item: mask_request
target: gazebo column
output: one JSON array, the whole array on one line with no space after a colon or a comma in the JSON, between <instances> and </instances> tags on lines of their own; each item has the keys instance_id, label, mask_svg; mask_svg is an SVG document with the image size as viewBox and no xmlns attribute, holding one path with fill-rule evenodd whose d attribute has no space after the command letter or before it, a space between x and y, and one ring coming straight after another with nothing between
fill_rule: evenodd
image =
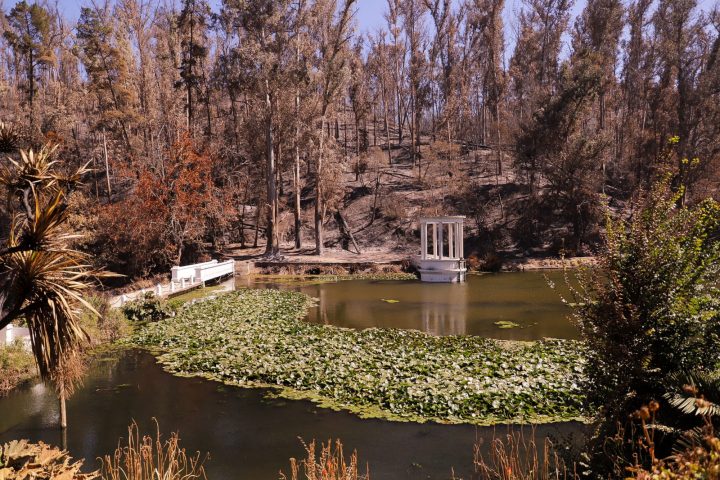
<instances>
[{"instance_id":1,"label":"gazebo column","mask_svg":"<svg viewBox=\"0 0 720 480\"><path fill-rule=\"evenodd\" d=\"M421 259L425 260L427 257L428 248L427 243L427 232L428 224L424 222L421 225Z\"/></svg>"},{"instance_id":2,"label":"gazebo column","mask_svg":"<svg viewBox=\"0 0 720 480\"><path fill-rule=\"evenodd\" d=\"M457 257L460 259L464 258L464 242L463 223L459 221L456 225L457 232L456 232L458 251Z\"/></svg>"},{"instance_id":3,"label":"gazebo column","mask_svg":"<svg viewBox=\"0 0 720 480\"><path fill-rule=\"evenodd\" d=\"M438 232L437 223L432 223L433 229L433 258L437 259L438 257Z\"/></svg>"},{"instance_id":4,"label":"gazebo column","mask_svg":"<svg viewBox=\"0 0 720 480\"><path fill-rule=\"evenodd\" d=\"M456 258L455 251L455 244L454 240L455 234L454 236L455 223L448 223L448 258Z\"/></svg>"},{"instance_id":5,"label":"gazebo column","mask_svg":"<svg viewBox=\"0 0 720 480\"><path fill-rule=\"evenodd\" d=\"M438 230L439 236L439 241L438 245L439 249L439 259L443 260L444 256L444 237L443 239L444 231L443 233L444 228L444 224L440 222L441 223L435 224L439 226Z\"/></svg>"}]
</instances>

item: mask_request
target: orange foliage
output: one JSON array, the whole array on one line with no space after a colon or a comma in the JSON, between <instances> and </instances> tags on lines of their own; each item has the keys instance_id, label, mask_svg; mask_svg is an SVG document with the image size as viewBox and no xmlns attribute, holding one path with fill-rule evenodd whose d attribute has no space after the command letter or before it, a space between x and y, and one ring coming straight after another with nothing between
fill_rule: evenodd
<instances>
[{"instance_id":1,"label":"orange foliage","mask_svg":"<svg viewBox=\"0 0 720 480\"><path fill-rule=\"evenodd\" d=\"M213 157L196 149L190 137L186 135L167 152L167 156L160 165L152 166L146 165L132 172L123 172L126 180L134 180L134 187L121 201L101 207L100 223L104 239L115 254L117 263L124 264L122 270L132 274L144 274L180 263L185 253L195 254L208 236L211 227L216 231L221 218L231 214L224 206L221 199L226 196L213 182Z\"/></svg>"}]
</instances>

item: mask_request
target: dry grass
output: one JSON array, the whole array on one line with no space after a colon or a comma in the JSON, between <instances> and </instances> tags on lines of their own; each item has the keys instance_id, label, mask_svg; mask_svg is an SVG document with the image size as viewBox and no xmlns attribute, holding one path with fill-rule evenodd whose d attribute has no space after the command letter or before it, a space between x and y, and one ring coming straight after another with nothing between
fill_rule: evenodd
<instances>
[{"instance_id":1,"label":"dry grass","mask_svg":"<svg viewBox=\"0 0 720 480\"><path fill-rule=\"evenodd\" d=\"M7 480L93 480L98 478L97 472L87 473L80 473L84 461L75 461L64 451L40 442L36 444L30 443L26 440L19 440L0 445L0 479Z\"/></svg>"},{"instance_id":2,"label":"dry grass","mask_svg":"<svg viewBox=\"0 0 720 480\"><path fill-rule=\"evenodd\" d=\"M137 423L133 422L128 429L127 445L119 446L113 455L107 455L101 459L102 465L101 472L103 480L182 480L207 479L204 468L204 463L208 457L202 457L199 452L194 455L188 455L184 448L180 448L180 439L178 433L172 433L167 441L162 441L157 421L155 436L141 435Z\"/></svg>"},{"instance_id":3,"label":"dry grass","mask_svg":"<svg viewBox=\"0 0 720 480\"><path fill-rule=\"evenodd\" d=\"M563 460L558 454L554 444L547 437L540 446L536 441L534 430L528 436L521 430L508 433L505 437L497 437L492 440L488 455L483 455L481 445L476 445L474 457L475 470L480 480L557 480L576 479L577 475L573 472L569 471Z\"/></svg>"},{"instance_id":4,"label":"dry grass","mask_svg":"<svg viewBox=\"0 0 720 480\"><path fill-rule=\"evenodd\" d=\"M300 461L290 458L290 478L281 472L280 480L370 480L369 467L365 466L365 474L361 473L356 450L346 459L341 441L337 439L334 443L331 439L327 443L322 443L318 453L314 439L309 445L303 442L306 452L306 458Z\"/></svg>"}]
</instances>

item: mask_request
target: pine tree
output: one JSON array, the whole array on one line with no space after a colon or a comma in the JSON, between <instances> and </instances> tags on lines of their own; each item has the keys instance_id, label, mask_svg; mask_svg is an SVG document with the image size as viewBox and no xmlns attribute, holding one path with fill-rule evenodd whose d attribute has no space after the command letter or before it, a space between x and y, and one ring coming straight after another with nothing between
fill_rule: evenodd
<instances>
[{"instance_id":1,"label":"pine tree","mask_svg":"<svg viewBox=\"0 0 720 480\"><path fill-rule=\"evenodd\" d=\"M53 30L52 19L47 9L36 3L29 5L26 1L22 0L14 6L6 16L7 26L4 36L14 53L17 64L25 76L25 83L23 87L26 94L26 100L29 105L30 111L33 112L34 99L37 92L40 73L41 69L55 61L53 45L57 38ZM32 113L29 118L33 121Z\"/></svg>"}]
</instances>

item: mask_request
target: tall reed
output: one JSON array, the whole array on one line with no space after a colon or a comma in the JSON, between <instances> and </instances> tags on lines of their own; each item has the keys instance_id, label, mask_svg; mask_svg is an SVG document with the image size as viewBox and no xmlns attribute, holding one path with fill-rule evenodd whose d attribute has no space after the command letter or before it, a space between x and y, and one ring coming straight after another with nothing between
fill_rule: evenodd
<instances>
[{"instance_id":1,"label":"tall reed","mask_svg":"<svg viewBox=\"0 0 720 480\"><path fill-rule=\"evenodd\" d=\"M168 440L162 442L158 422L155 420L156 432L154 437L140 434L137 423L133 422L128 428L127 445L118 446L113 455L107 455L101 459L102 466L101 471L103 480L193 480L198 479L207 480L203 464L208 457L201 457L199 452L194 455L188 455L184 448L180 448L180 439L177 432L171 434Z\"/></svg>"},{"instance_id":2,"label":"tall reed","mask_svg":"<svg viewBox=\"0 0 720 480\"><path fill-rule=\"evenodd\" d=\"M575 473L569 471L562 458L558 455L556 447L550 439L545 438L540 446L536 440L534 429L528 437L524 432L524 430L510 432L504 437L495 437L490 444L488 454L483 454L482 445L476 444L474 458L475 470L481 480L565 480L578 478Z\"/></svg>"},{"instance_id":3,"label":"tall reed","mask_svg":"<svg viewBox=\"0 0 720 480\"><path fill-rule=\"evenodd\" d=\"M330 439L327 443L322 443L318 454L314 439L309 445L302 442L306 452L306 458L300 461L290 458L290 480L370 480L369 467L365 466L365 474L360 473L357 451L353 451L348 461L344 455L343 446L339 439L334 442ZM281 472L280 480L288 480L287 476Z\"/></svg>"}]
</instances>

